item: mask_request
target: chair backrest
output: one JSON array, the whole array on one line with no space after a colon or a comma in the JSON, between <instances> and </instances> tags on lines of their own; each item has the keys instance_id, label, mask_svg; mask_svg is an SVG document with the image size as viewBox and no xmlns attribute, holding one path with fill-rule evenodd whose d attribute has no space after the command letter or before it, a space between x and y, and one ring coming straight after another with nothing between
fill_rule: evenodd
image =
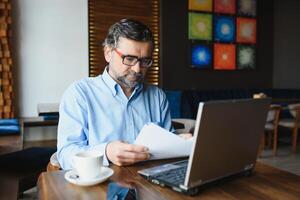
<instances>
[{"instance_id":1,"label":"chair backrest","mask_svg":"<svg viewBox=\"0 0 300 200\"><path fill-rule=\"evenodd\" d=\"M296 103L298 104L292 104L288 105L288 108L291 114L294 118L297 118L297 115L299 119L300 111L300 103Z\"/></svg>"},{"instance_id":2,"label":"chair backrest","mask_svg":"<svg viewBox=\"0 0 300 200\"><path fill-rule=\"evenodd\" d=\"M269 109L267 116L266 122L269 123L273 122L274 125L277 125L279 122L279 116L281 108L281 106L280 105L272 104ZM267 95L264 93L256 93L258 94L253 94L253 98L256 99L267 98Z\"/></svg>"},{"instance_id":3,"label":"chair backrest","mask_svg":"<svg viewBox=\"0 0 300 200\"><path fill-rule=\"evenodd\" d=\"M57 152L56 152L52 154L50 158L50 160L47 166L47 170L48 172L51 171L56 171L61 169L60 165L57 159Z\"/></svg>"},{"instance_id":4,"label":"chair backrest","mask_svg":"<svg viewBox=\"0 0 300 200\"><path fill-rule=\"evenodd\" d=\"M267 116L267 120L266 120L268 123L273 122L274 125L277 125L279 123L279 119L281 108L281 107L282 106L273 104L271 105L270 106Z\"/></svg>"}]
</instances>

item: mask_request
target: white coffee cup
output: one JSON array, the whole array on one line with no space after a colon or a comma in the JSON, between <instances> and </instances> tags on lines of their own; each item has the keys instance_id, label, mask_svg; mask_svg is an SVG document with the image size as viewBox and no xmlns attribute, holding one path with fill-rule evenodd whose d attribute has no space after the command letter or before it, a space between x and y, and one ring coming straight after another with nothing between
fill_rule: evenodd
<instances>
[{"instance_id":1,"label":"white coffee cup","mask_svg":"<svg viewBox=\"0 0 300 200\"><path fill-rule=\"evenodd\" d=\"M101 173L101 169L103 164L103 154L98 152L94 152L86 151L85 152L81 152L74 155L73 160L73 167L76 171L77 172L80 179L85 180L92 180L96 178L100 177Z\"/></svg>"}]
</instances>

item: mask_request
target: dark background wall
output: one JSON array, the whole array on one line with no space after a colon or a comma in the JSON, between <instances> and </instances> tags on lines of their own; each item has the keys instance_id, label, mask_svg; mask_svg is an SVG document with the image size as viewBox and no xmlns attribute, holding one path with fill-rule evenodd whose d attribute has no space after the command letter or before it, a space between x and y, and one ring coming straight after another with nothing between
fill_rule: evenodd
<instances>
[{"instance_id":1,"label":"dark background wall","mask_svg":"<svg viewBox=\"0 0 300 200\"><path fill-rule=\"evenodd\" d=\"M189 66L188 47L189 47L188 34L188 0L175 0L171 1L165 0L161 0L161 54L161 84L164 89L205 89L250 88L272 88L273 70L273 0L258 0L257 11L257 69L250 71L218 71L194 69Z\"/></svg>"},{"instance_id":2,"label":"dark background wall","mask_svg":"<svg viewBox=\"0 0 300 200\"><path fill-rule=\"evenodd\" d=\"M279 88L295 88L300 89L300 0L275 0L274 3L274 72L273 83L274 87Z\"/></svg>"}]
</instances>

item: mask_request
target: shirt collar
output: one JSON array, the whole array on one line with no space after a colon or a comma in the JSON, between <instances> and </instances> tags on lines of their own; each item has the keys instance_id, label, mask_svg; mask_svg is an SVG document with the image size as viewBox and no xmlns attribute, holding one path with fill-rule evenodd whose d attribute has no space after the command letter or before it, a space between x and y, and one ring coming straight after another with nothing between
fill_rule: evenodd
<instances>
[{"instance_id":1,"label":"shirt collar","mask_svg":"<svg viewBox=\"0 0 300 200\"><path fill-rule=\"evenodd\" d=\"M121 90L121 86L109 75L108 71L108 67L107 66L104 70L103 75L102 73L102 78L105 83L109 88L111 91L113 95L113 96L117 96L116 95L119 90ZM143 85L144 84L140 83L134 88L134 90L133 94L138 93L143 89Z\"/></svg>"},{"instance_id":2,"label":"shirt collar","mask_svg":"<svg viewBox=\"0 0 300 200\"><path fill-rule=\"evenodd\" d=\"M102 78L105 83L106 84L113 94L114 97L117 93L117 85L118 85L116 81L109 75L108 71L108 67L107 66L104 70L103 75L102 73Z\"/></svg>"},{"instance_id":3,"label":"shirt collar","mask_svg":"<svg viewBox=\"0 0 300 200\"><path fill-rule=\"evenodd\" d=\"M137 93L138 93L143 89L144 85L145 84L139 83L135 88L134 90L136 94Z\"/></svg>"}]
</instances>

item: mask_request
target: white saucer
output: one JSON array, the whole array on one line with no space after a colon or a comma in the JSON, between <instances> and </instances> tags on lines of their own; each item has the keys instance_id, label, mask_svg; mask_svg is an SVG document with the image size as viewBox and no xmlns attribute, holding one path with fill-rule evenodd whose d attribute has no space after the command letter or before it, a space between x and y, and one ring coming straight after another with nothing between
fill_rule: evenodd
<instances>
[{"instance_id":1,"label":"white saucer","mask_svg":"<svg viewBox=\"0 0 300 200\"><path fill-rule=\"evenodd\" d=\"M77 175L76 171L72 170L69 171L65 173L65 176L64 176L67 181L76 185L83 186L89 186L97 184L103 182L113 175L114 171L110 168L106 167L102 167L101 171L101 175L97 178L90 180L81 180L79 176Z\"/></svg>"}]
</instances>

